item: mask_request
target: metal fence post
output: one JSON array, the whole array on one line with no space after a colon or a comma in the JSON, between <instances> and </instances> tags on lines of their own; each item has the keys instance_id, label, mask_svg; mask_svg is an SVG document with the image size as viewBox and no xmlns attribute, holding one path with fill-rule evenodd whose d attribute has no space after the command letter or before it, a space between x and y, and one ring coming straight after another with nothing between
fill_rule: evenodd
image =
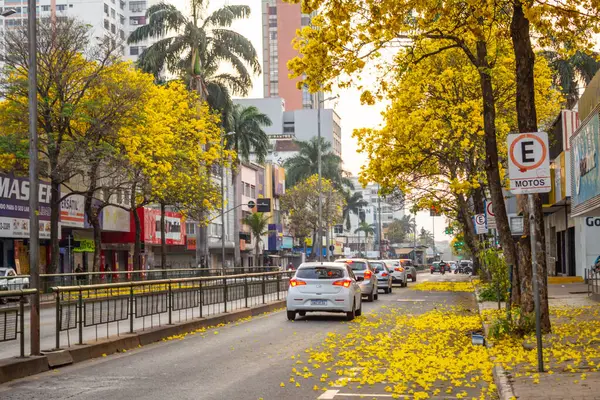
<instances>
[{"instance_id":1,"label":"metal fence post","mask_svg":"<svg viewBox=\"0 0 600 400\"><path fill-rule=\"evenodd\" d=\"M134 305L134 291L133 286L134 285L130 286L130 295L129 299L130 305L129 309L130 311L130 333L134 334L134 314L135 316L134 310L135 312Z\"/></svg>"},{"instance_id":2,"label":"metal fence post","mask_svg":"<svg viewBox=\"0 0 600 400\"><path fill-rule=\"evenodd\" d=\"M199 283L199 297L200 295L199 302L199 315L201 319L203 316L203 295L202 284L202 280L200 280Z\"/></svg>"},{"instance_id":3,"label":"metal fence post","mask_svg":"<svg viewBox=\"0 0 600 400\"><path fill-rule=\"evenodd\" d=\"M173 324L172 323L172 287L171 282L169 279L168 288L168 313L169 325Z\"/></svg>"},{"instance_id":4,"label":"metal fence post","mask_svg":"<svg viewBox=\"0 0 600 400\"><path fill-rule=\"evenodd\" d=\"M23 358L25 357L25 337L24 332L25 328L24 319L24 305L25 299L23 294L21 294L19 301L20 327L19 326L20 332L20 357Z\"/></svg>"},{"instance_id":5,"label":"metal fence post","mask_svg":"<svg viewBox=\"0 0 600 400\"><path fill-rule=\"evenodd\" d=\"M60 319L61 321L60 314L60 292L61 291L57 290L56 295L56 311L55 309L56 315L56 329L55 336L56 334L55 342L55 346L57 350L60 349Z\"/></svg>"},{"instance_id":6,"label":"metal fence post","mask_svg":"<svg viewBox=\"0 0 600 400\"><path fill-rule=\"evenodd\" d=\"M266 276L264 275L262 275L262 303L265 304L266 304L265 298L266 290L266 284L265 279L266 281Z\"/></svg>"},{"instance_id":7,"label":"metal fence post","mask_svg":"<svg viewBox=\"0 0 600 400\"><path fill-rule=\"evenodd\" d=\"M223 288L224 306L224 311L226 314L227 310L227 305L228 297L227 279L225 278L223 278Z\"/></svg>"},{"instance_id":8,"label":"metal fence post","mask_svg":"<svg viewBox=\"0 0 600 400\"><path fill-rule=\"evenodd\" d=\"M246 275L244 278L244 290L245 304L245 308L248 308L248 299L249 291L248 282L248 278Z\"/></svg>"},{"instance_id":9,"label":"metal fence post","mask_svg":"<svg viewBox=\"0 0 600 400\"><path fill-rule=\"evenodd\" d=\"M278 272L276 276L277 284L277 299L279 302L280 298L280 292L281 280L281 276Z\"/></svg>"},{"instance_id":10,"label":"metal fence post","mask_svg":"<svg viewBox=\"0 0 600 400\"><path fill-rule=\"evenodd\" d=\"M78 310L79 314L79 322L78 326L79 336L79 344L83 346L83 311L84 305L83 300L82 291L83 290L79 289L79 297L78 301L79 305Z\"/></svg>"}]
</instances>

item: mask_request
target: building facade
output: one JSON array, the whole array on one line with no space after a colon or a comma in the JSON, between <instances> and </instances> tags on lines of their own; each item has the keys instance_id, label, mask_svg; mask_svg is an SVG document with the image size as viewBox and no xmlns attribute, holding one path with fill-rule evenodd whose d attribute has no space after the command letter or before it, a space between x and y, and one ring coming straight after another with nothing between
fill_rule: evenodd
<instances>
[{"instance_id":1,"label":"building facade","mask_svg":"<svg viewBox=\"0 0 600 400\"><path fill-rule=\"evenodd\" d=\"M147 7L159 2L156 0L38 0L37 15L43 18L54 16L58 19L66 17L75 18L89 25L91 29L90 37L95 38L101 38L107 36L115 39L121 46L120 51L126 60L135 61L145 48L151 45L152 41L147 41L139 44L129 45L125 43L131 32L147 23L146 16ZM13 15L0 19L0 24L3 29L27 25L27 0L1 0L0 5L3 11L12 10L16 11Z\"/></svg>"},{"instance_id":2,"label":"building facade","mask_svg":"<svg viewBox=\"0 0 600 400\"><path fill-rule=\"evenodd\" d=\"M318 110L303 109L286 111L286 100L277 96L271 98L245 99L235 99L234 103L245 107L254 106L271 119L272 125L264 128L271 141L271 151L268 158L272 163L281 164L298 153L298 147L294 144L294 140L307 141L318 135L319 114ZM331 143L333 153L341 157L342 148L341 119L334 109L320 109L321 135L325 141Z\"/></svg>"},{"instance_id":3,"label":"building facade","mask_svg":"<svg viewBox=\"0 0 600 400\"><path fill-rule=\"evenodd\" d=\"M280 0L262 0L263 48L264 98L279 97L285 99L285 110L314 109L319 106L319 94L310 94L306 88L298 89L297 84L299 79L288 79L288 73L287 62L298 55L297 51L293 48L292 42L296 36L296 31L310 24L311 16L307 14L303 14L301 10L301 4L293 4Z\"/></svg>"}]
</instances>

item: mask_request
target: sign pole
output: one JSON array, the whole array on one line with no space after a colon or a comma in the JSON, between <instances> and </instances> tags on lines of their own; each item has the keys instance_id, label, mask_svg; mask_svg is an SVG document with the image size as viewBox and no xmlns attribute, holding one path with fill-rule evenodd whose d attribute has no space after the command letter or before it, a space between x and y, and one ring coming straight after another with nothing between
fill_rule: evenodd
<instances>
[{"instance_id":1,"label":"sign pole","mask_svg":"<svg viewBox=\"0 0 600 400\"><path fill-rule=\"evenodd\" d=\"M531 246L532 268L532 280L534 296L535 317L536 329L537 350L538 364L538 372L544 372L541 327L540 300L537 267L537 256L535 225L535 208L534 195L528 194L527 196L530 216L529 214Z\"/></svg>"}]
</instances>

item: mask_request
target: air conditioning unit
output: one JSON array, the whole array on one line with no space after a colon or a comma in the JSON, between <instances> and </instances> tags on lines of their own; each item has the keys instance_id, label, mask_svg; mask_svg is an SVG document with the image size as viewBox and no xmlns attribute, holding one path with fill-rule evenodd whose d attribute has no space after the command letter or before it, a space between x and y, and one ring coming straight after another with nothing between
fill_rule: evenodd
<instances>
[{"instance_id":1,"label":"air conditioning unit","mask_svg":"<svg viewBox=\"0 0 600 400\"><path fill-rule=\"evenodd\" d=\"M133 25L137 25L139 24L138 21L139 20L130 20L130 24Z\"/></svg>"}]
</instances>

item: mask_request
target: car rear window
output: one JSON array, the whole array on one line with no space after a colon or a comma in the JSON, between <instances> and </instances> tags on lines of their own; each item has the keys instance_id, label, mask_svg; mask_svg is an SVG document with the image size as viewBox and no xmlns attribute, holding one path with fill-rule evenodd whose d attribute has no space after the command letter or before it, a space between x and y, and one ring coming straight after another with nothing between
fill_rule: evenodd
<instances>
[{"instance_id":1,"label":"car rear window","mask_svg":"<svg viewBox=\"0 0 600 400\"><path fill-rule=\"evenodd\" d=\"M375 272L379 273L380 272L385 271L385 268L383 263L379 262L370 262L371 266L374 268Z\"/></svg>"},{"instance_id":2,"label":"car rear window","mask_svg":"<svg viewBox=\"0 0 600 400\"><path fill-rule=\"evenodd\" d=\"M354 271L363 271L367 269L367 265L365 262L359 261L346 261L347 265Z\"/></svg>"},{"instance_id":3,"label":"car rear window","mask_svg":"<svg viewBox=\"0 0 600 400\"><path fill-rule=\"evenodd\" d=\"M316 266L318 267L306 267L298 269L296 276L297 278L308 279L339 279L344 277L344 270L340 268L324 267Z\"/></svg>"},{"instance_id":4,"label":"car rear window","mask_svg":"<svg viewBox=\"0 0 600 400\"><path fill-rule=\"evenodd\" d=\"M412 266L412 261L410 260L404 260L400 262L403 264L401 265L406 266Z\"/></svg>"}]
</instances>

